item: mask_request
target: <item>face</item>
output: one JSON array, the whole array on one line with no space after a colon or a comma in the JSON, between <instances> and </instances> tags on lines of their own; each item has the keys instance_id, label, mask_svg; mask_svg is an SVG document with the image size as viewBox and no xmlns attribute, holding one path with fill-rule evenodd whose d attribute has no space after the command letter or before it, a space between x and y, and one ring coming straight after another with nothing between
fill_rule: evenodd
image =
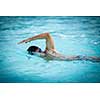
<instances>
[{"instance_id":1,"label":"face","mask_svg":"<svg viewBox=\"0 0 100 100\"><path fill-rule=\"evenodd\" d=\"M34 52L39 52L39 49L38 49Z\"/></svg>"},{"instance_id":2,"label":"face","mask_svg":"<svg viewBox=\"0 0 100 100\"><path fill-rule=\"evenodd\" d=\"M39 48L34 51L37 52L41 53L43 51Z\"/></svg>"}]
</instances>

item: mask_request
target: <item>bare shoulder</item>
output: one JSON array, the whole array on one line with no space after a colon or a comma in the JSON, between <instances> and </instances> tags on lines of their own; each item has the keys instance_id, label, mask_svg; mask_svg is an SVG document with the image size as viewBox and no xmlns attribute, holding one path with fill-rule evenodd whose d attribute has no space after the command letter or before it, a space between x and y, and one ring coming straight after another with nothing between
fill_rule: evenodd
<instances>
[{"instance_id":1,"label":"bare shoulder","mask_svg":"<svg viewBox=\"0 0 100 100\"><path fill-rule=\"evenodd\" d=\"M64 57L64 55L63 55L54 49L55 50L48 50L46 54L46 55L51 57L56 58Z\"/></svg>"}]
</instances>

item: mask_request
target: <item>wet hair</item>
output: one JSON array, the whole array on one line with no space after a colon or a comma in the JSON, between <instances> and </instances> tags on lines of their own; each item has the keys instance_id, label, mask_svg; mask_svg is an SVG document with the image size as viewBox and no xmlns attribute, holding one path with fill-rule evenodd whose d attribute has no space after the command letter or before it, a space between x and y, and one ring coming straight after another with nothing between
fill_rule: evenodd
<instances>
[{"instance_id":1,"label":"wet hair","mask_svg":"<svg viewBox=\"0 0 100 100\"><path fill-rule=\"evenodd\" d=\"M42 51L39 47L35 46L30 46L27 50L29 54L34 55L34 52L39 52L41 53ZM37 50L38 50L39 51L37 51Z\"/></svg>"}]
</instances>

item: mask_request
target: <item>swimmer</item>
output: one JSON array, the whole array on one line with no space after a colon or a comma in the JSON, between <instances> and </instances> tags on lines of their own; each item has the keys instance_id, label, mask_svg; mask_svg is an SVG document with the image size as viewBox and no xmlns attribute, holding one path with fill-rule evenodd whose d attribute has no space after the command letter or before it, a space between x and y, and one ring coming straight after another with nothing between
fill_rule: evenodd
<instances>
[{"instance_id":1,"label":"swimmer","mask_svg":"<svg viewBox=\"0 0 100 100\"><path fill-rule=\"evenodd\" d=\"M29 54L34 55L36 54L37 55L44 58L50 59L63 60L67 61L78 60L83 60L96 61L100 61L100 57L96 57L92 56L91 57L81 56L66 56L57 52L57 50L55 48L54 41L51 35L49 34L51 33L44 33L37 35L27 39L23 40L20 42L18 44L30 42L34 40L41 39L45 39L46 41L46 47L44 51L40 50L42 49L36 46L30 46L27 50Z\"/></svg>"}]
</instances>

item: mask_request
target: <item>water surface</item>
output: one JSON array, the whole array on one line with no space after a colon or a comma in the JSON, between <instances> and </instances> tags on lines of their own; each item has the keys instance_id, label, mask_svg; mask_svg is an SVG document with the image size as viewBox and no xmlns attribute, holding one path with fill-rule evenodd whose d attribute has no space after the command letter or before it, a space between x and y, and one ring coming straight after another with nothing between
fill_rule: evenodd
<instances>
[{"instance_id":1,"label":"water surface","mask_svg":"<svg viewBox=\"0 0 100 100\"><path fill-rule=\"evenodd\" d=\"M0 17L0 82L27 82L40 83L44 82L49 83L53 82L54 83L59 82L57 83L76 82L87 82L85 83L92 82L100 82L100 63L98 62L82 61L52 61L47 61L43 59L36 56L32 56L27 54L27 51L26 51L29 46L34 45L41 47L43 51L45 48L45 40L37 40L26 44L22 44L18 45L17 43L22 40L35 35L45 32L51 32L49 33L53 36L55 43L56 49L63 54L68 55L75 55L96 56L100 56L100 17L90 17L86 16L80 17L68 16L45 16L47 17L41 16L23 16L25 17L20 16L16 16L12 17L7 16L3 17L4 16Z\"/></svg>"}]
</instances>

